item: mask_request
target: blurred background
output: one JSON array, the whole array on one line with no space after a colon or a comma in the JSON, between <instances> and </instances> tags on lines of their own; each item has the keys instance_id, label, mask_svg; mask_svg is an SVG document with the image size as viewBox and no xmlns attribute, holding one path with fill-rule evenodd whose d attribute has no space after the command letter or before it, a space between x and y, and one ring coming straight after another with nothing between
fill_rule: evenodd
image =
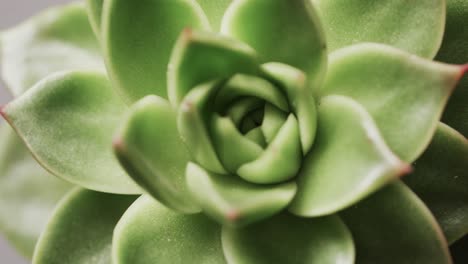
<instances>
[{"instance_id":1,"label":"blurred background","mask_svg":"<svg viewBox=\"0 0 468 264\"><path fill-rule=\"evenodd\" d=\"M4 30L19 23L41 10L50 6L71 2L71 0L0 0L0 31ZM30 262L19 255L11 248L6 240L0 235L0 263L5 264L26 264ZM11 96L2 82L0 82L0 106L11 100ZM1 119L0 122L4 122Z\"/></svg>"}]
</instances>

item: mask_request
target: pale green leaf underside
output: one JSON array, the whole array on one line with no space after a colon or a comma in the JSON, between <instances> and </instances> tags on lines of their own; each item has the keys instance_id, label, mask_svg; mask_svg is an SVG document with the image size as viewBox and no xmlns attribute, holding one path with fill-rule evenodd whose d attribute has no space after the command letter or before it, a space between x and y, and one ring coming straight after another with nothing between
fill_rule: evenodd
<instances>
[{"instance_id":1,"label":"pale green leaf underside","mask_svg":"<svg viewBox=\"0 0 468 264\"><path fill-rule=\"evenodd\" d=\"M321 216L336 212L353 204L379 189L386 184L409 170L409 166L398 159L390 150L383 140L374 122L364 108L351 99L340 96L329 96L321 99L318 109L318 123L317 140L312 150L305 158L297 180L298 186L298 193L289 208L292 213L303 216Z\"/></svg>"},{"instance_id":2,"label":"pale green leaf underside","mask_svg":"<svg viewBox=\"0 0 468 264\"><path fill-rule=\"evenodd\" d=\"M445 0L420 0L416 1L398 0L375 1L361 0L311 0L317 8L320 17L323 23L326 34L328 46L331 51L361 42L373 42L387 44L423 57L432 59L437 52L441 42L445 23Z\"/></svg>"},{"instance_id":3,"label":"pale green leaf underside","mask_svg":"<svg viewBox=\"0 0 468 264\"><path fill-rule=\"evenodd\" d=\"M350 264L354 263L355 252L351 234L339 217L335 215L318 218L301 218L286 213L282 213L267 220L254 224L242 229L232 229L227 226L223 227L222 236L223 249L228 263L243 264L298 264L309 263L332 264Z\"/></svg>"},{"instance_id":4,"label":"pale green leaf underside","mask_svg":"<svg viewBox=\"0 0 468 264\"><path fill-rule=\"evenodd\" d=\"M160 263L182 264L189 263L218 264L226 263L223 255L221 243L221 228L215 223L202 214L190 215L178 214L166 208L148 196L142 196L128 209L115 228L112 248L113 260L115 264L137 264Z\"/></svg>"},{"instance_id":5,"label":"pale green leaf underside","mask_svg":"<svg viewBox=\"0 0 468 264\"><path fill-rule=\"evenodd\" d=\"M325 85L321 90L322 95L338 94L350 97L363 105L373 118L388 145L399 157L408 162L412 162L424 151L431 139L450 94L463 73L463 67L438 63L416 57L409 53L381 44L364 43L341 49L331 54L330 62Z\"/></svg>"},{"instance_id":6,"label":"pale green leaf underside","mask_svg":"<svg viewBox=\"0 0 468 264\"><path fill-rule=\"evenodd\" d=\"M436 60L448 63L464 64L468 63L468 27L459 25L465 25L468 17L468 1L462 0L447 0L447 21L442 45L436 57ZM443 122L456 129L466 137L468 137L468 76L465 76L458 85L448 103L447 108L442 118Z\"/></svg>"},{"instance_id":7,"label":"pale green leaf underside","mask_svg":"<svg viewBox=\"0 0 468 264\"><path fill-rule=\"evenodd\" d=\"M50 76L37 84L20 97L7 105L2 109L2 113L8 122L12 125L41 165L55 175L71 182L93 190L116 193L140 193L140 189L120 167L112 152L112 136L126 108L123 102L115 93L105 75L98 73L77 71L60 73Z\"/></svg>"},{"instance_id":8,"label":"pale green leaf underside","mask_svg":"<svg viewBox=\"0 0 468 264\"><path fill-rule=\"evenodd\" d=\"M98 43L89 24L84 6L80 4L70 4L65 6L49 9L35 16L18 26L1 33L0 38L0 53L2 68L1 76L9 90L16 96L20 95L38 81L50 74L61 70L96 69L103 69Z\"/></svg>"},{"instance_id":9,"label":"pale green leaf underside","mask_svg":"<svg viewBox=\"0 0 468 264\"><path fill-rule=\"evenodd\" d=\"M242 180L236 175L225 175L215 174L207 171L195 164L189 163L186 173L187 183L193 195L202 208L204 212L212 217L222 224L232 226L244 226L253 222L268 218L277 213L287 206L294 196L296 192L296 184L292 182L274 185L263 185L253 184Z\"/></svg>"},{"instance_id":10,"label":"pale green leaf underside","mask_svg":"<svg viewBox=\"0 0 468 264\"><path fill-rule=\"evenodd\" d=\"M440 123L433 139L427 150L424 153L414 164L414 173L404 178L405 181L414 192L422 199L432 212L440 224L449 242L451 243L468 234L468 142L466 138L453 129L441 123Z\"/></svg>"},{"instance_id":11,"label":"pale green leaf underside","mask_svg":"<svg viewBox=\"0 0 468 264\"><path fill-rule=\"evenodd\" d=\"M301 0L278 0L274 1L256 0L239 0L230 5L223 18L221 32L246 43L251 46L258 52L261 62L279 62L287 64L297 68L305 72L308 76L308 84L320 85L322 79L326 68L327 54L326 50L325 37L322 31L322 27L314 8L309 1Z\"/></svg>"},{"instance_id":12,"label":"pale green leaf underside","mask_svg":"<svg viewBox=\"0 0 468 264\"><path fill-rule=\"evenodd\" d=\"M356 249L356 263L369 264L392 264L396 263L407 264L419 263L436 264L452 263L449 254L447 244L440 228L430 212L414 193L401 182L397 182L383 189L366 199L341 213L342 218L351 232L353 237Z\"/></svg>"},{"instance_id":13,"label":"pale green leaf underside","mask_svg":"<svg viewBox=\"0 0 468 264\"><path fill-rule=\"evenodd\" d=\"M70 264L103 264L111 263L111 246L114 228L118 221L125 211L137 197L129 196L99 193L83 189L75 189L61 201L53 214L39 240L34 253L33 264L61 264L65 263Z\"/></svg>"},{"instance_id":14,"label":"pale green leaf underside","mask_svg":"<svg viewBox=\"0 0 468 264\"><path fill-rule=\"evenodd\" d=\"M7 124L3 123L0 128L0 230L10 242L20 253L29 258L32 257L35 244L57 202L71 187L71 185L51 175L38 165L20 139L15 133Z\"/></svg>"},{"instance_id":15,"label":"pale green leaf underside","mask_svg":"<svg viewBox=\"0 0 468 264\"><path fill-rule=\"evenodd\" d=\"M168 1L140 0L136 1L120 0L105 0L102 17L102 38L104 51L109 73L120 93L127 102L131 103L147 95L153 94L167 99L167 85L166 76L170 55L177 38L184 28L209 29L209 24L200 6L193 0L174 0Z\"/></svg>"},{"instance_id":16,"label":"pale green leaf underside","mask_svg":"<svg viewBox=\"0 0 468 264\"><path fill-rule=\"evenodd\" d=\"M131 107L128 116L114 141L114 150L121 163L130 175L138 184L162 203L172 209L186 213L200 212L200 208L195 204L186 185L185 176L185 167L190 160L190 156L177 131L176 118L176 113L168 101L156 96L146 96Z\"/></svg>"}]
</instances>

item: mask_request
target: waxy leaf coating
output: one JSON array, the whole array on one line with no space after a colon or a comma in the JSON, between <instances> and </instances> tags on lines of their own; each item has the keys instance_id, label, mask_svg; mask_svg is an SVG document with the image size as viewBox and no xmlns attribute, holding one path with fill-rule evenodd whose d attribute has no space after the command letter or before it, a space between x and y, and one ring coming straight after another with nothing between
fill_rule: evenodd
<instances>
[{"instance_id":1,"label":"waxy leaf coating","mask_svg":"<svg viewBox=\"0 0 468 264\"><path fill-rule=\"evenodd\" d=\"M44 228L50 215L57 203L62 197L72 187L68 183L48 173L35 161L22 141L10 127L3 123L0 127L0 230L8 241L23 255L29 258L32 258L34 247L40 234Z\"/></svg>"},{"instance_id":2,"label":"waxy leaf coating","mask_svg":"<svg viewBox=\"0 0 468 264\"><path fill-rule=\"evenodd\" d=\"M333 264L349 264L354 263L354 257L355 253L351 234L345 225L337 215L333 215L319 218L300 218L287 213L283 213L268 219L241 229L234 229L227 226L223 227L222 236L224 253L228 263L245 264L297 264L310 263Z\"/></svg>"},{"instance_id":3,"label":"waxy leaf coating","mask_svg":"<svg viewBox=\"0 0 468 264\"><path fill-rule=\"evenodd\" d=\"M295 195L297 187L294 182L285 183L273 185L260 185L247 182L234 175L227 175L215 174L207 171L193 163L189 163L186 173L187 183L193 195L202 208L204 212L217 220L224 225L235 226L244 226L255 221L269 217L285 208Z\"/></svg>"},{"instance_id":4,"label":"waxy leaf coating","mask_svg":"<svg viewBox=\"0 0 468 264\"><path fill-rule=\"evenodd\" d=\"M105 0L102 18L102 41L109 73L116 87L127 103L132 103L145 96L153 94L167 99L167 84L166 75L171 51L180 33L185 28L209 29L208 21L199 5L193 0L140 0L136 1L120 0Z\"/></svg>"},{"instance_id":5,"label":"waxy leaf coating","mask_svg":"<svg viewBox=\"0 0 468 264\"><path fill-rule=\"evenodd\" d=\"M326 215L336 212L353 204L379 189L397 177L409 172L410 167L393 154L385 143L372 119L362 106L351 99L340 96L329 96L321 99L318 109L318 123L317 140L312 150L305 158L297 180L298 186L298 192L289 209L293 213L302 216L308 217Z\"/></svg>"},{"instance_id":6,"label":"waxy leaf coating","mask_svg":"<svg viewBox=\"0 0 468 264\"><path fill-rule=\"evenodd\" d=\"M118 264L178 263L182 264L185 263L222 264L226 263L223 256L221 241L221 227L211 220L202 214L190 215L178 214L166 208L154 200L150 197L143 195L127 210L115 229L112 248L113 253L113 263Z\"/></svg>"},{"instance_id":7,"label":"waxy leaf coating","mask_svg":"<svg viewBox=\"0 0 468 264\"><path fill-rule=\"evenodd\" d=\"M404 182L415 192L428 207L434 215L440 224L449 243L453 242L468 234L468 140L462 135L453 129L444 124L440 123L433 139L427 150L424 153L414 164L414 173L411 174L404 178Z\"/></svg>"},{"instance_id":8,"label":"waxy leaf coating","mask_svg":"<svg viewBox=\"0 0 468 264\"><path fill-rule=\"evenodd\" d=\"M311 0L316 6L325 30L328 46L331 51L344 47L363 42L373 42L385 44L399 48L420 56L432 59L436 54L442 40L445 22L445 0L420 0L416 1L398 0L372 1L366 0Z\"/></svg>"},{"instance_id":9,"label":"waxy leaf coating","mask_svg":"<svg viewBox=\"0 0 468 264\"><path fill-rule=\"evenodd\" d=\"M352 234L356 249L356 263L371 264L377 263L388 264L398 263L407 264L417 263L438 264L448 264L452 263L448 250L447 244L440 228L431 213L412 191L399 181L381 190L340 214Z\"/></svg>"},{"instance_id":10,"label":"waxy leaf coating","mask_svg":"<svg viewBox=\"0 0 468 264\"><path fill-rule=\"evenodd\" d=\"M138 184L162 203L172 209L186 213L200 212L200 208L194 203L186 185L185 176L185 167L190 160L190 156L177 131L176 114L168 101L156 96L147 96L133 105L129 112L129 116L114 141L114 149L120 162L130 175Z\"/></svg>"},{"instance_id":11,"label":"waxy leaf coating","mask_svg":"<svg viewBox=\"0 0 468 264\"><path fill-rule=\"evenodd\" d=\"M53 174L78 185L94 190L115 193L141 193L140 189L120 167L112 152L112 136L126 108L123 102L115 93L106 77L102 73L76 71L60 73L50 76L37 84L20 97L3 107L2 114L23 140L40 164Z\"/></svg>"},{"instance_id":12,"label":"waxy leaf coating","mask_svg":"<svg viewBox=\"0 0 468 264\"><path fill-rule=\"evenodd\" d=\"M113 233L113 229L125 211L137 197L129 196L99 193L83 189L75 189L66 196L60 203L49 221L45 230L41 235L34 253L33 264L61 264L65 263L74 264L94 264L111 263L111 248Z\"/></svg>"},{"instance_id":13,"label":"waxy leaf coating","mask_svg":"<svg viewBox=\"0 0 468 264\"><path fill-rule=\"evenodd\" d=\"M464 73L463 67L439 63L419 58L413 55L391 47L379 44L366 43L352 46L334 52L331 56L325 86L320 90L322 95L338 94L350 97L365 107L375 121L387 144L400 158L408 162L412 162L422 153L429 143L434 133L443 110L456 84Z\"/></svg>"}]
</instances>

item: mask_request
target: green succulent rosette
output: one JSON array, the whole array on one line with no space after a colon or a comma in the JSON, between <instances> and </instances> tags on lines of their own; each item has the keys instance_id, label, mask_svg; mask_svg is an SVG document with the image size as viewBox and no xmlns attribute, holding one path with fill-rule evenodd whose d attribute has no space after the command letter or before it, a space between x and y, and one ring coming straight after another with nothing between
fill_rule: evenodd
<instances>
[{"instance_id":1,"label":"green succulent rosette","mask_svg":"<svg viewBox=\"0 0 468 264\"><path fill-rule=\"evenodd\" d=\"M33 263L253 263L452 263L449 244L458 249L468 233L468 142L466 138L466 76L468 56L467 30L459 28L468 14L468 6L461 0L387 1L374 3L358 0L197 0L87 0L86 5L74 4L49 10L1 35L2 77L16 98L0 111L25 144L7 127L1 132L0 169L0 228L25 255L33 256ZM42 220L29 230L30 210L34 206ZM63 195L38 238L51 209ZM37 167L32 157L50 173Z\"/></svg>"}]
</instances>

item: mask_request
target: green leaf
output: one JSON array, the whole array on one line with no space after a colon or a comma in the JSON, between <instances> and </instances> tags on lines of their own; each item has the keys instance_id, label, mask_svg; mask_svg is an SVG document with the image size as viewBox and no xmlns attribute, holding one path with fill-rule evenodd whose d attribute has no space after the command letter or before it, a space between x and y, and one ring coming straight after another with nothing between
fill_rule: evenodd
<instances>
[{"instance_id":1,"label":"green leaf","mask_svg":"<svg viewBox=\"0 0 468 264\"><path fill-rule=\"evenodd\" d=\"M218 31L220 27L222 18L227 8L233 0L197 0L197 1L203 9L209 20L212 27L214 31Z\"/></svg>"},{"instance_id":2,"label":"green leaf","mask_svg":"<svg viewBox=\"0 0 468 264\"><path fill-rule=\"evenodd\" d=\"M214 148L213 142L209 133L206 121L209 120L209 115L206 113L211 111L206 109L212 107L211 100L218 90L219 82L215 81L210 82L199 85L191 90L185 97L179 109L177 120L178 130L192 157L195 161L212 172L219 173L226 173L224 166L221 163Z\"/></svg>"},{"instance_id":3,"label":"green leaf","mask_svg":"<svg viewBox=\"0 0 468 264\"><path fill-rule=\"evenodd\" d=\"M123 166L134 180L149 193L169 208L186 213L200 212L200 208L194 204L185 180L185 167L190 160L190 156L177 131L175 110L170 105L168 101L156 96L148 96L135 103L130 110L127 118L114 142L114 150Z\"/></svg>"},{"instance_id":4,"label":"green leaf","mask_svg":"<svg viewBox=\"0 0 468 264\"><path fill-rule=\"evenodd\" d=\"M445 33L441 47L436 57L437 60L449 63L464 64L468 63L468 27L464 26L459 26L466 24L466 19L468 16L468 2L463 0L447 0L447 20L445 29ZM468 76L465 76L458 85L448 103L447 108L442 118L442 121L447 124L456 129L466 137L468 137L468 103ZM468 64L465 68L465 71L468 71Z\"/></svg>"},{"instance_id":5,"label":"green leaf","mask_svg":"<svg viewBox=\"0 0 468 264\"><path fill-rule=\"evenodd\" d=\"M103 5L105 0L86 0L87 10L89 21L92 27L95 34L100 39L101 29L102 13L103 9Z\"/></svg>"},{"instance_id":6,"label":"green leaf","mask_svg":"<svg viewBox=\"0 0 468 264\"><path fill-rule=\"evenodd\" d=\"M317 8L326 32L328 45L331 51L361 42L373 42L387 44L423 57L433 58L436 54L442 40L445 22L445 0L421 0L417 1L397 0L376 1L360 0L312 0Z\"/></svg>"},{"instance_id":7,"label":"green leaf","mask_svg":"<svg viewBox=\"0 0 468 264\"><path fill-rule=\"evenodd\" d=\"M276 107L268 103L264 107L264 118L261 127L262 132L264 135L267 143L271 143L283 125L286 120L287 120L288 114L282 111Z\"/></svg>"},{"instance_id":8,"label":"green leaf","mask_svg":"<svg viewBox=\"0 0 468 264\"><path fill-rule=\"evenodd\" d=\"M187 183L193 195L203 209L204 212L212 217L222 224L232 226L243 226L270 217L279 212L287 206L294 196L296 192L296 184L293 182L275 185L261 185L249 183L244 181L237 176L232 174L228 175L215 174L207 171L193 163L189 163L186 174L187 178Z\"/></svg>"},{"instance_id":9,"label":"green leaf","mask_svg":"<svg viewBox=\"0 0 468 264\"><path fill-rule=\"evenodd\" d=\"M222 33L226 34L245 42L253 47L259 54L262 62L281 62L295 67L305 72L309 78L307 83L314 83L314 85L320 85L320 81L325 73L327 57L325 39L320 22L312 5L309 0L279 0L275 1L255 0L239 0L230 5L223 18L222 25Z\"/></svg>"},{"instance_id":10,"label":"green leaf","mask_svg":"<svg viewBox=\"0 0 468 264\"><path fill-rule=\"evenodd\" d=\"M250 162L244 164L237 170L237 174L242 178L250 182L260 184L270 184L282 182L289 180L295 177L301 167L302 155L300 141L299 128L297 120L293 114L291 113L272 141L267 147L264 152L262 152L258 158Z\"/></svg>"},{"instance_id":11,"label":"green leaf","mask_svg":"<svg viewBox=\"0 0 468 264\"><path fill-rule=\"evenodd\" d=\"M340 96L330 96L321 99L318 109L318 128L316 142L311 152L305 158L297 180L298 186L298 193L290 206L289 210L295 214L308 217L326 215L339 211L359 201L382 187L386 184L405 173L409 172L410 167L393 154L387 146L370 116L361 105L348 98Z\"/></svg>"},{"instance_id":12,"label":"green leaf","mask_svg":"<svg viewBox=\"0 0 468 264\"><path fill-rule=\"evenodd\" d=\"M18 251L26 257L31 258L36 242L57 202L71 187L69 184L49 174L37 164L19 138L11 128L3 123L0 127L0 229L3 234Z\"/></svg>"},{"instance_id":13,"label":"green leaf","mask_svg":"<svg viewBox=\"0 0 468 264\"><path fill-rule=\"evenodd\" d=\"M92 264L111 263L111 246L114 227L127 208L128 208L137 197L99 193L83 189L76 189L64 198L59 204L41 236L35 250L33 261L34 264L83 264L81 263Z\"/></svg>"},{"instance_id":14,"label":"green leaf","mask_svg":"<svg viewBox=\"0 0 468 264\"><path fill-rule=\"evenodd\" d=\"M223 255L221 243L221 229L217 224L201 214L191 215L178 214L166 208L147 196L142 196L130 207L119 222L114 231L113 248L113 263L125 264L172 263L176 264L189 263L218 264L226 263Z\"/></svg>"},{"instance_id":15,"label":"green leaf","mask_svg":"<svg viewBox=\"0 0 468 264\"><path fill-rule=\"evenodd\" d=\"M382 264L392 264L396 263L407 264L420 263L435 264L452 263L450 257L445 239L436 221L424 204L400 181L385 188L363 201L343 212L341 216L352 234L356 248L357 263Z\"/></svg>"},{"instance_id":16,"label":"green leaf","mask_svg":"<svg viewBox=\"0 0 468 264\"><path fill-rule=\"evenodd\" d=\"M335 215L326 217L309 219L296 217L286 213L284 213L273 217L263 222L260 222L241 229L233 229L226 226L223 227L222 236L223 247L227 261L230 263L243 264L298 264L309 263L332 264L349 264L354 263L354 248L352 238L350 233L339 217Z\"/></svg>"},{"instance_id":17,"label":"green leaf","mask_svg":"<svg viewBox=\"0 0 468 264\"><path fill-rule=\"evenodd\" d=\"M54 74L41 81L20 97L3 107L1 113L8 122L12 125L41 165L53 174L71 182L93 190L117 193L139 193L140 189L120 167L112 152L112 135L125 109L125 105L115 93L106 77L101 73L75 71Z\"/></svg>"},{"instance_id":18,"label":"green leaf","mask_svg":"<svg viewBox=\"0 0 468 264\"><path fill-rule=\"evenodd\" d=\"M353 46L336 51L331 55L327 78L321 94L336 94L351 97L365 107L375 121L389 147L402 159L409 162L414 161L424 150L429 144L450 94L463 73L462 67L437 63L416 57L410 54L385 45L367 43Z\"/></svg>"},{"instance_id":19,"label":"green leaf","mask_svg":"<svg viewBox=\"0 0 468 264\"><path fill-rule=\"evenodd\" d=\"M171 51L181 31L187 27L206 29L210 28L208 22L200 6L193 0L174 0L170 1L148 0L129 1L125 0L106 0L103 8L102 21L102 40L109 73L121 95L130 103L138 100L146 95L154 94L167 99L167 82L166 75Z\"/></svg>"},{"instance_id":20,"label":"green leaf","mask_svg":"<svg viewBox=\"0 0 468 264\"><path fill-rule=\"evenodd\" d=\"M305 83L306 77L303 72L288 65L277 63L268 63L263 65L262 64L262 69L266 75L284 89L287 95L290 107L291 107L298 120L302 150L303 154L308 153L314 141L315 137L317 122L317 117L315 101L313 95L312 87L309 86Z\"/></svg>"},{"instance_id":21,"label":"green leaf","mask_svg":"<svg viewBox=\"0 0 468 264\"><path fill-rule=\"evenodd\" d=\"M432 212L440 224L450 244L468 233L468 140L452 128L440 123L433 139L427 150L424 153L414 164L415 169L414 173L404 178L405 182L424 202Z\"/></svg>"},{"instance_id":22,"label":"green leaf","mask_svg":"<svg viewBox=\"0 0 468 264\"><path fill-rule=\"evenodd\" d=\"M67 70L88 69L104 69L101 59L99 47L88 21L84 6L80 4L70 4L62 7L53 8L43 12L18 26L1 33L0 38L0 61L2 65L2 77L6 85L12 92L15 97L20 95L38 81L50 74L58 71Z\"/></svg>"},{"instance_id":23,"label":"green leaf","mask_svg":"<svg viewBox=\"0 0 468 264\"><path fill-rule=\"evenodd\" d=\"M181 101L190 90L199 84L214 80L227 78L236 73L242 73L255 75L258 71L258 65L257 56L254 50L245 44L234 39L213 33L193 31L187 28L180 36L174 48L170 59L168 71L168 90L169 98L173 106L178 106Z\"/></svg>"}]
</instances>

